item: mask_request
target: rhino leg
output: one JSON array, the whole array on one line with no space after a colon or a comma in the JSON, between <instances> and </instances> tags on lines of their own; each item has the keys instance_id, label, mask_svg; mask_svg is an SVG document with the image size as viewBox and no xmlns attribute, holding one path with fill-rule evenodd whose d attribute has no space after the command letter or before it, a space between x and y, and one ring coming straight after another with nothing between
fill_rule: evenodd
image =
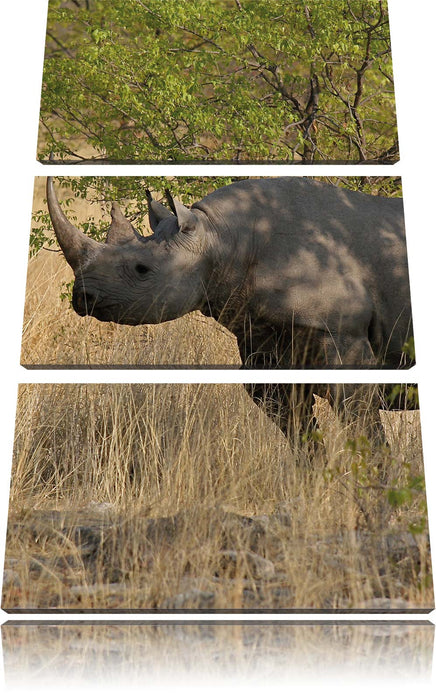
<instances>
[{"instance_id":1,"label":"rhino leg","mask_svg":"<svg viewBox=\"0 0 436 700\"><path fill-rule=\"evenodd\" d=\"M315 400L314 395L315 387L311 385L301 384L244 384L244 387L254 401L280 428L291 444L300 444L303 436L315 430L317 426L317 422L313 412L313 407Z\"/></svg>"},{"instance_id":2,"label":"rhino leg","mask_svg":"<svg viewBox=\"0 0 436 700\"><path fill-rule=\"evenodd\" d=\"M369 340L366 336L355 337L346 335L342 336L325 333L323 337L322 342L325 361L325 366L329 367L340 366L353 369L366 368L377 366L377 359L375 356Z\"/></svg>"}]
</instances>

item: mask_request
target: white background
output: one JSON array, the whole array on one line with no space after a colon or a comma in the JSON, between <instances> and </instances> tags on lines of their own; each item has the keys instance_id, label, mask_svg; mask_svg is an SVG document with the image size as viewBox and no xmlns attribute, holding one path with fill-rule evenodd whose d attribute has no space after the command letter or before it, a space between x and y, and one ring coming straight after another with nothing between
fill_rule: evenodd
<instances>
[{"instance_id":1,"label":"white background","mask_svg":"<svg viewBox=\"0 0 436 700\"><path fill-rule=\"evenodd\" d=\"M34 175L46 175L54 168L38 164L35 160L47 0L3 0L1 7L1 127L1 198L0 233L2 245L0 284L1 339L0 344L2 377L0 411L0 563L3 559L17 387L19 383L39 382L226 381L241 381L236 371L99 371L28 371L19 366L21 334ZM419 382L431 538L436 543L436 477L433 441L436 430L435 327L436 239L436 189L434 184L436 123L435 109L435 85L436 5L434 0L389 0L401 161L396 166L322 166L307 168L287 166L265 166L256 168L256 174L402 175L412 295L417 366L407 374L407 380ZM339 686L339 679L334 695L394 693L396 698L410 696L410 686L370 688L366 686ZM176 166L176 174L253 174L253 169L242 166ZM117 167L107 166L104 174L175 174L169 166ZM313 372L282 372L274 374L274 379L289 381L313 381ZM335 377L319 372L316 381L356 381L362 378L354 372L340 373ZM403 374L382 372L366 374L366 381L401 381ZM309 688L288 687L297 693L319 694L315 684ZM74 174L100 173L99 168L75 167ZM167 697L167 688L153 688L153 697ZM250 696L264 694L266 689L250 687ZM205 693L203 688L189 688L190 697ZM71 167L56 168L56 173L71 174ZM179 694L186 689L172 687L169 692ZM0 622L8 618L0 612ZM267 380L269 376L263 375L257 379ZM244 371L244 381L250 379Z\"/></svg>"}]
</instances>

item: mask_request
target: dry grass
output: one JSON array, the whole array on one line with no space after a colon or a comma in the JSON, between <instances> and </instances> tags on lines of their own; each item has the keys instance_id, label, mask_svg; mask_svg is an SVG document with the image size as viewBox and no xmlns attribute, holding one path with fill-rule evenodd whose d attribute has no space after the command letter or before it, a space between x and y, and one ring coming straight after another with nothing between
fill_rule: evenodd
<instances>
[{"instance_id":1,"label":"dry grass","mask_svg":"<svg viewBox=\"0 0 436 700\"><path fill-rule=\"evenodd\" d=\"M431 608L433 604L427 532L413 536L409 530L421 520L425 494L410 490L410 499L395 508L386 499L389 488L407 488L411 477L422 475L418 414L411 412L395 416L395 449L353 453L345 447L346 436L320 400L317 413L328 436L325 449L314 450L308 443L292 451L283 436L238 385L25 385L20 388L11 490L3 607L7 609L279 609ZM381 460L389 467L388 485L379 484L375 475ZM387 423L393 417L383 415L389 439L394 443L394 434Z\"/></svg>"},{"instance_id":2,"label":"dry grass","mask_svg":"<svg viewBox=\"0 0 436 700\"><path fill-rule=\"evenodd\" d=\"M42 250L29 262L22 342L21 363L28 367L85 367L184 366L240 366L240 357L234 336L213 320L205 318L197 311L177 320L154 326L123 327L114 323L102 323L91 317L82 318L75 314L67 299L61 299L60 295L63 283L71 280L72 274L64 260L58 255Z\"/></svg>"}]
</instances>

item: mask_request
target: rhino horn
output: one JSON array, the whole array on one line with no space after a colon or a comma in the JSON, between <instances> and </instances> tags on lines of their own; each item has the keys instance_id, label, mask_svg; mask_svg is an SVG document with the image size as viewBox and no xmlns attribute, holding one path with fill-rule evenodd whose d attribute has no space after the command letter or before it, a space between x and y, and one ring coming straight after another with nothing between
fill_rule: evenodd
<instances>
[{"instance_id":1,"label":"rhino horn","mask_svg":"<svg viewBox=\"0 0 436 700\"><path fill-rule=\"evenodd\" d=\"M52 177L47 177L47 202L50 216L57 239L67 261L75 273L81 267L86 260L100 250L103 244L96 241L88 237L68 220L60 207L54 188Z\"/></svg>"},{"instance_id":2,"label":"rhino horn","mask_svg":"<svg viewBox=\"0 0 436 700\"><path fill-rule=\"evenodd\" d=\"M111 217L112 221L107 233L106 242L107 244L116 245L120 245L128 243L141 237L135 230L131 223L123 214L118 204L114 203L113 202L111 210Z\"/></svg>"}]
</instances>

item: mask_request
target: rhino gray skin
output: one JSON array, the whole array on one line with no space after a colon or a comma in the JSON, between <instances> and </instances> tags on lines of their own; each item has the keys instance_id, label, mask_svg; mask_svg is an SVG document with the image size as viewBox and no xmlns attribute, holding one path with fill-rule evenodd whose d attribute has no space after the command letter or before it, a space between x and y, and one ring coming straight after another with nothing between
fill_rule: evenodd
<instances>
[{"instance_id":1,"label":"rhino gray skin","mask_svg":"<svg viewBox=\"0 0 436 700\"><path fill-rule=\"evenodd\" d=\"M196 309L214 318L235 334L244 368L335 367L405 367L403 344L413 336L402 199L371 196L300 177L242 180L214 191L189 209L175 200L170 202L173 212L147 194L152 236L141 237L115 204L105 244L90 239L67 220L58 203L51 178L47 180L48 207L58 242L75 275L72 305L78 314L129 325L152 324L172 320ZM265 391L250 384L254 399L265 401ZM350 391L341 389L341 406L347 402Z\"/></svg>"}]
</instances>

